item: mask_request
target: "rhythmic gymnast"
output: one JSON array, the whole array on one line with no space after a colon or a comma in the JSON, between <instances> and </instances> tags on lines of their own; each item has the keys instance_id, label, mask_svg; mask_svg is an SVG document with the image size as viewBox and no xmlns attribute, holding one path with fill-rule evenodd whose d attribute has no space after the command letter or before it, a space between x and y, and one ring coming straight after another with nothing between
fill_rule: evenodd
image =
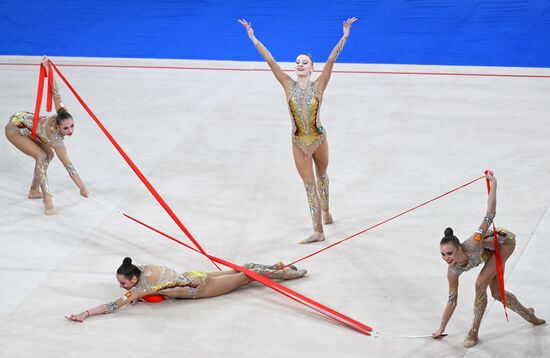
<instances>
[{"instance_id":1,"label":"rhythmic gymnast","mask_svg":"<svg viewBox=\"0 0 550 358\"><path fill-rule=\"evenodd\" d=\"M461 244L451 228L447 228L440 243L440 249L442 257L448 265L449 298L443 314L440 326L432 335L436 339L441 338L446 326L450 319L457 305L459 276L464 272L468 271L484 262L484 265L475 283L476 294L474 305L474 317L472 326L464 342L465 347L474 346L478 341L478 334L481 321L487 305L487 289L488 285L494 299L501 301L500 291L498 286L494 251L494 233L489 228L495 216L496 210L496 197L497 181L492 172L488 172L485 177L491 182L491 189L489 195L486 215L476 232ZM525 308L519 301L515 295L510 292L506 291L505 296L507 306L527 321L535 325L545 324L545 320L536 317L533 308ZM503 228L497 228L498 244L500 248L503 267L505 263L515 249L515 234Z\"/></svg>"},{"instance_id":2,"label":"rhythmic gymnast","mask_svg":"<svg viewBox=\"0 0 550 358\"><path fill-rule=\"evenodd\" d=\"M295 65L296 81L283 72L270 53L255 36L251 24L243 19L238 21L245 27L250 39L268 64L276 78L284 89L293 125L292 134L292 150L296 168L304 183L309 207L313 223L313 234L299 243L309 243L325 240L321 218L322 213L323 224L331 224L333 220L329 210L329 180L327 175L328 159L328 146L325 129L321 124L319 114L324 92L329 81L334 63L342 50L349 35L351 25L357 20L354 16L343 23L343 36L332 51L319 77L314 81L309 80L313 69L313 60L310 54L301 54L296 58ZM315 165L317 184L313 173L312 161Z\"/></svg>"},{"instance_id":3,"label":"rhythmic gymnast","mask_svg":"<svg viewBox=\"0 0 550 358\"><path fill-rule=\"evenodd\" d=\"M35 199L42 198L46 215L53 215L57 213L52 200L52 196L49 190L47 175L47 168L55 153L66 169L70 177L80 190L80 194L84 197L88 197L88 191L69 158L64 143L64 137L73 135L74 123L73 119L62 102L57 85L54 79L53 86L53 99L57 114L50 116L41 116L38 123L35 140L31 139L34 113L20 112L13 114L5 127L6 138L18 149L25 154L34 158L35 164L33 179L28 196L29 199ZM48 69L49 59L45 56L41 62Z\"/></svg>"},{"instance_id":4,"label":"rhythmic gymnast","mask_svg":"<svg viewBox=\"0 0 550 358\"><path fill-rule=\"evenodd\" d=\"M226 294L254 281L243 273L233 270L214 272L192 271L183 273L179 273L168 267L152 264L136 266L132 263L132 258L126 257L117 271L116 278L122 288L127 290L124 296L116 300L79 313L66 316L69 320L81 322L91 316L110 313L128 303L134 303L148 295L160 295L173 298L189 298L193 299L208 298ZM269 275L270 279L288 280L302 278L307 274L307 270L298 270L294 265L278 271L275 271L285 266L280 262L273 265L265 265L249 263L242 266L261 275Z\"/></svg>"}]
</instances>

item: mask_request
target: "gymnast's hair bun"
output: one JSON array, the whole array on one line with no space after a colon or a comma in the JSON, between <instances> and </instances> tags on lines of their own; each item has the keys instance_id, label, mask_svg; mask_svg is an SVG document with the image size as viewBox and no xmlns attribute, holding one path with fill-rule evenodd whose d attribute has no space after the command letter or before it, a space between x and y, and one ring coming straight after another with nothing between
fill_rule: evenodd
<instances>
[{"instance_id":1,"label":"gymnast's hair bun","mask_svg":"<svg viewBox=\"0 0 550 358\"><path fill-rule=\"evenodd\" d=\"M445 229L444 234L445 237L452 237L453 235L453 229L449 227Z\"/></svg>"},{"instance_id":2,"label":"gymnast's hair bun","mask_svg":"<svg viewBox=\"0 0 550 358\"><path fill-rule=\"evenodd\" d=\"M123 275L129 280L133 279L134 275L135 276L139 279L139 278L141 274L140 268L132 264L132 259L129 257L125 257L122 264L117 270L117 275Z\"/></svg>"},{"instance_id":3,"label":"gymnast's hair bun","mask_svg":"<svg viewBox=\"0 0 550 358\"><path fill-rule=\"evenodd\" d=\"M122 264L123 267L128 267L132 265L132 259L129 257L125 257Z\"/></svg>"},{"instance_id":4,"label":"gymnast's hair bun","mask_svg":"<svg viewBox=\"0 0 550 358\"><path fill-rule=\"evenodd\" d=\"M68 113L67 108L63 106L62 106L57 109L57 114L61 116L67 113Z\"/></svg>"}]
</instances>

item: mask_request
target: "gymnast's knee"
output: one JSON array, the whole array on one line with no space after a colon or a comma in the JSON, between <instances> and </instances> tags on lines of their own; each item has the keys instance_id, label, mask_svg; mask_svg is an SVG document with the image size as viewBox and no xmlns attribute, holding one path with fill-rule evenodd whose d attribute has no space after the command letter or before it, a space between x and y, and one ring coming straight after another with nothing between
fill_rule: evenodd
<instances>
[{"instance_id":1,"label":"gymnast's knee","mask_svg":"<svg viewBox=\"0 0 550 358\"><path fill-rule=\"evenodd\" d=\"M45 163L49 162L48 157L48 155L43 151L39 151L41 152L37 153L34 159L35 159L37 165L40 166L44 164Z\"/></svg>"},{"instance_id":2,"label":"gymnast's knee","mask_svg":"<svg viewBox=\"0 0 550 358\"><path fill-rule=\"evenodd\" d=\"M486 291L487 290L488 284L484 281L482 281L478 279L475 284L475 288L477 294L479 292Z\"/></svg>"}]
</instances>

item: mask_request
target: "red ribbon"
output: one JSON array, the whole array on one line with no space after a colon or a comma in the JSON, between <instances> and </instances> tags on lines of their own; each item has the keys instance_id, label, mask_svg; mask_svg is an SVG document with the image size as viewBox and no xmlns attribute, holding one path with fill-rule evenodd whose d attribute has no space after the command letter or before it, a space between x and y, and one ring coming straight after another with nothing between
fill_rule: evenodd
<instances>
[{"instance_id":1,"label":"red ribbon","mask_svg":"<svg viewBox=\"0 0 550 358\"><path fill-rule=\"evenodd\" d=\"M190 249L200 253L205 256L220 270L216 262L243 273L277 292L318 312L348 327L367 335L370 335L372 328L307 297L261 275L255 272L251 271L225 260L207 254L183 224L156 190L120 146L78 94L56 66L52 63L54 69L73 94L118 151L147 188L159 203L176 223L184 233L195 245L196 249L144 223L125 214L124 216L151 229L160 234Z\"/></svg>"},{"instance_id":2,"label":"red ribbon","mask_svg":"<svg viewBox=\"0 0 550 358\"><path fill-rule=\"evenodd\" d=\"M47 110L49 113L52 109L52 95L53 77L53 73L51 69L51 62L48 62L48 70L49 75L47 74L46 69L42 63L40 64L38 86L33 121L33 125L31 131L31 138L34 139L36 138L36 133L42 101L44 88L44 81L45 77L48 77L47 105Z\"/></svg>"},{"instance_id":3,"label":"red ribbon","mask_svg":"<svg viewBox=\"0 0 550 358\"><path fill-rule=\"evenodd\" d=\"M124 216L153 230L188 248L200 253L210 259L215 266L219 268L215 262L234 269L245 274L253 279L286 296L340 323L364 334L370 335L372 328L340 313L292 290L273 281L259 274L234 264L230 262L207 254L189 232L154 188L107 130L74 89L54 64L50 64L66 84L84 108L119 152L155 198L198 249L196 249L138 220L133 218L126 214Z\"/></svg>"},{"instance_id":4,"label":"red ribbon","mask_svg":"<svg viewBox=\"0 0 550 358\"><path fill-rule=\"evenodd\" d=\"M279 269L280 270L295 264L306 259L316 255L322 252L332 248L342 243L358 236L386 223L406 214L430 203L461 189L474 183L484 178L486 176L479 176L481 177L472 180L424 202L384 220L381 221L365 229L347 237L303 257L295 260L285 265L284 267Z\"/></svg>"},{"instance_id":5,"label":"red ribbon","mask_svg":"<svg viewBox=\"0 0 550 358\"><path fill-rule=\"evenodd\" d=\"M203 254L208 257L208 256L201 246L179 219L165 201L148 180L130 158L114 138L103 125L74 89L68 81L54 64L50 62L55 71L68 87L80 103L118 151L145 186L176 224L193 243L199 250ZM211 260L214 266L221 271L219 267L215 262Z\"/></svg>"},{"instance_id":6,"label":"red ribbon","mask_svg":"<svg viewBox=\"0 0 550 358\"><path fill-rule=\"evenodd\" d=\"M505 314L507 321L509 321L509 319L506 308L507 307L506 302L505 294L504 275L504 271L501 258L499 243L496 227L494 222L494 220L492 224L493 228L494 241L495 259L496 263L497 279L501 298ZM486 179L487 192L490 194L491 188L490 180ZM489 170L485 170L484 174L487 174Z\"/></svg>"},{"instance_id":7,"label":"red ribbon","mask_svg":"<svg viewBox=\"0 0 550 358\"><path fill-rule=\"evenodd\" d=\"M53 84L53 73L51 63L52 62L48 61L48 71L46 75L48 77L48 81L47 102L47 106L46 110L49 112L53 111L52 110Z\"/></svg>"},{"instance_id":8,"label":"red ribbon","mask_svg":"<svg viewBox=\"0 0 550 358\"><path fill-rule=\"evenodd\" d=\"M336 321L341 324L366 335L371 335L372 328L307 297L280 284L271 280L264 276L222 259L201 252L176 238L165 233L125 213L122 213L123 216L169 239L194 251L202 254L214 261L243 273L277 292L331 319Z\"/></svg>"},{"instance_id":9,"label":"red ribbon","mask_svg":"<svg viewBox=\"0 0 550 358\"><path fill-rule=\"evenodd\" d=\"M34 113L33 124L31 131L31 138L34 139L36 138L36 133L42 100L44 87L44 79L46 76L46 71L43 65L40 64L39 74L38 87Z\"/></svg>"},{"instance_id":10,"label":"red ribbon","mask_svg":"<svg viewBox=\"0 0 550 358\"><path fill-rule=\"evenodd\" d=\"M77 99L103 132L154 197L197 248L196 249L138 220L133 218L126 214L124 216L180 244L205 256L220 270L216 262L243 273L277 292L302 304L318 312L323 315L364 334L368 335L372 332L372 328L360 322L355 320L294 291L271 280L266 277L222 259L207 254L151 184L98 119L55 65L50 62L50 66L54 69L69 88ZM350 239L371 229L396 218L453 192L482 178L481 177L452 190L437 197L399 214L389 219L383 221L317 252L299 260L292 262L295 263ZM41 66L39 82L39 91L37 97L37 103L39 98L41 103L43 82L45 75L45 69ZM53 78L49 78L49 84L53 82ZM497 251L497 257L500 258L500 252ZM500 290L503 292L503 282ZM497 260L497 266L501 261ZM498 250L498 242L496 245Z\"/></svg>"}]
</instances>

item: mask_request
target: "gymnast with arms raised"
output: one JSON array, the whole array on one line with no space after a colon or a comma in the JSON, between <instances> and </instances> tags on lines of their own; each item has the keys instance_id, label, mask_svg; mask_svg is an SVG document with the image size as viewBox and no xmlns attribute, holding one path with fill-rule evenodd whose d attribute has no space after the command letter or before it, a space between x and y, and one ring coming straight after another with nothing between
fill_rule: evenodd
<instances>
[{"instance_id":1,"label":"gymnast with arms raised","mask_svg":"<svg viewBox=\"0 0 550 358\"><path fill-rule=\"evenodd\" d=\"M295 65L296 81L283 72L268 50L255 36L251 24L243 19L239 21L246 29L248 35L258 51L267 62L273 73L284 89L293 125L292 138L292 151L296 167L300 176L304 183L309 207L313 223L313 234L299 243L309 243L325 240L321 215L325 225L333 222L329 209L329 180L327 175L328 159L328 145L325 131L320 121L320 109L324 92L330 79L333 66L349 35L351 25L357 20L354 16L343 23L343 35L332 51L319 77L314 81L309 80L313 69L313 60L310 54L301 54L296 58ZM315 176L312 164L315 164Z\"/></svg>"},{"instance_id":2,"label":"gymnast with arms raised","mask_svg":"<svg viewBox=\"0 0 550 358\"><path fill-rule=\"evenodd\" d=\"M35 160L35 165L32 184L28 195L29 199L42 198L46 215L52 215L56 212L49 189L47 175L47 168L55 153L66 169L70 177L80 190L80 194L84 197L88 197L88 191L69 158L64 143L64 137L73 135L74 123L72 116L62 102L57 85L54 79L53 86L53 100L56 110L56 114L49 116L43 116L39 117L35 140L30 137L33 124L34 114L27 112L19 112L12 115L5 128L5 134L8 140L18 149ZM48 69L49 58L43 57L42 64Z\"/></svg>"},{"instance_id":3,"label":"gymnast with arms raised","mask_svg":"<svg viewBox=\"0 0 550 358\"><path fill-rule=\"evenodd\" d=\"M254 281L243 273L233 270L213 272L193 271L180 273L168 267L152 264L136 266L132 263L132 258L126 257L116 273L116 278L122 288L127 290L124 296L114 301L84 311L78 314L73 314L65 317L70 320L81 322L91 316L110 313L128 303L134 303L148 295L160 295L173 298L189 298L194 299L215 297L226 294ZM265 265L250 263L243 265L244 268L262 275L269 275L270 279L288 280L302 278L307 274L307 270L298 270L294 265L280 270L285 264L279 263L272 265Z\"/></svg>"},{"instance_id":4,"label":"gymnast with arms raised","mask_svg":"<svg viewBox=\"0 0 550 358\"><path fill-rule=\"evenodd\" d=\"M476 293L474 305L474 317L472 326L464 342L465 347L474 346L478 341L478 334L481 321L487 305L487 288L488 286L494 299L501 301L501 297L498 285L494 249L494 233L489 228L496 214L496 200L497 180L491 171L485 175L491 184L487 207L487 213L479 227L468 239L460 243L457 237L453 235L453 231L450 227L445 230L444 236L440 243L440 249L442 257L448 265L449 298L443 314L440 326L432 335L436 339L441 338L450 319L457 305L459 276L464 272L476 267L484 262L483 267L477 278L475 286ZM514 311L527 321L535 325L544 324L544 320L536 317L533 308L525 308L513 293L506 291L505 296L507 307ZM503 267L515 248L515 234L503 228L496 228Z\"/></svg>"}]
</instances>

